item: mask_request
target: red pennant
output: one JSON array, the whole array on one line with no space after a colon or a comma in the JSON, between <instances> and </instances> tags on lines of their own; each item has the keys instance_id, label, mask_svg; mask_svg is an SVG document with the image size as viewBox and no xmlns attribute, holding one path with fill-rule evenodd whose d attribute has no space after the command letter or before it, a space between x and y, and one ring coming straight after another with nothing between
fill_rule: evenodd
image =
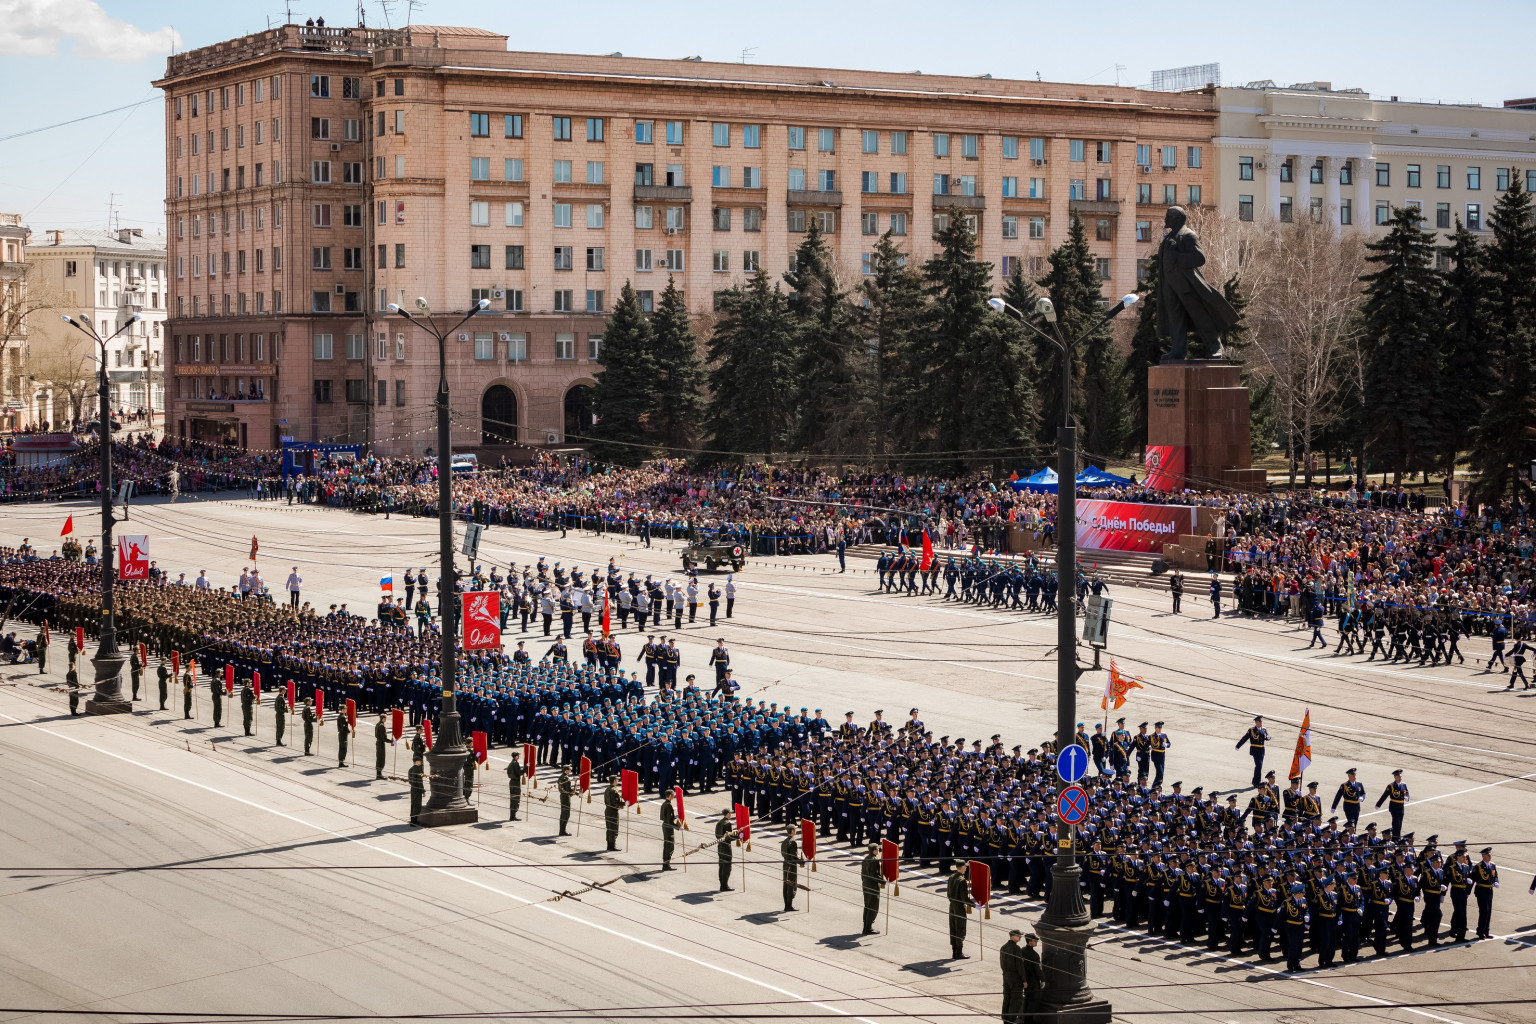
<instances>
[{"instance_id":1,"label":"red pennant","mask_svg":"<svg viewBox=\"0 0 1536 1024\"><path fill-rule=\"evenodd\" d=\"M673 794L679 823L686 823L686 815L684 803L684 792L681 786L674 786Z\"/></svg>"},{"instance_id":2,"label":"red pennant","mask_svg":"<svg viewBox=\"0 0 1536 1024\"><path fill-rule=\"evenodd\" d=\"M354 698L345 698L345 713L351 733L356 733L357 719L357 706Z\"/></svg>"},{"instance_id":3,"label":"red pennant","mask_svg":"<svg viewBox=\"0 0 1536 1024\"><path fill-rule=\"evenodd\" d=\"M61 537L70 535L73 531L73 517L72 514L68 516L60 534Z\"/></svg>"},{"instance_id":4,"label":"red pennant","mask_svg":"<svg viewBox=\"0 0 1536 1024\"><path fill-rule=\"evenodd\" d=\"M232 695L234 687L234 668L231 664L226 664L224 670L224 686L227 695Z\"/></svg>"},{"instance_id":5,"label":"red pennant","mask_svg":"<svg viewBox=\"0 0 1536 1024\"><path fill-rule=\"evenodd\" d=\"M314 697L317 720L322 725L324 721L324 692L317 688L314 692Z\"/></svg>"},{"instance_id":6,"label":"red pennant","mask_svg":"<svg viewBox=\"0 0 1536 1024\"><path fill-rule=\"evenodd\" d=\"M147 646L143 641L137 644L139 659L141 667L147 667Z\"/></svg>"},{"instance_id":7,"label":"red pennant","mask_svg":"<svg viewBox=\"0 0 1536 1024\"><path fill-rule=\"evenodd\" d=\"M611 635L611 624L610 601L609 594L605 591L601 620L601 624L602 632L605 637Z\"/></svg>"},{"instance_id":8,"label":"red pennant","mask_svg":"<svg viewBox=\"0 0 1536 1024\"><path fill-rule=\"evenodd\" d=\"M392 739L398 741L403 736L404 718L404 709L396 708L391 711L391 731Z\"/></svg>"},{"instance_id":9,"label":"red pennant","mask_svg":"<svg viewBox=\"0 0 1536 1024\"><path fill-rule=\"evenodd\" d=\"M85 648L85 632L83 626L77 626L75 630L75 637L77 650L83 652Z\"/></svg>"},{"instance_id":10,"label":"red pennant","mask_svg":"<svg viewBox=\"0 0 1536 1024\"><path fill-rule=\"evenodd\" d=\"M896 843L888 839L882 839L881 844L882 872L887 882L895 884L899 877L899 849Z\"/></svg>"},{"instance_id":11,"label":"red pennant","mask_svg":"<svg viewBox=\"0 0 1536 1024\"><path fill-rule=\"evenodd\" d=\"M261 680L260 671L253 671L252 687L255 698L259 702L261 694Z\"/></svg>"},{"instance_id":12,"label":"red pennant","mask_svg":"<svg viewBox=\"0 0 1536 1024\"><path fill-rule=\"evenodd\" d=\"M296 706L296 681L291 679L286 682L286 705L285 710L291 713Z\"/></svg>"},{"instance_id":13,"label":"red pennant","mask_svg":"<svg viewBox=\"0 0 1536 1024\"><path fill-rule=\"evenodd\" d=\"M180 655L179 651L172 650L171 655L172 665L173 671L173 675L180 675Z\"/></svg>"},{"instance_id":14,"label":"red pennant","mask_svg":"<svg viewBox=\"0 0 1536 1024\"><path fill-rule=\"evenodd\" d=\"M922 534L922 552L920 566L920 571L928 571L932 565L934 558L934 552L932 542L928 532L924 527Z\"/></svg>"},{"instance_id":15,"label":"red pennant","mask_svg":"<svg viewBox=\"0 0 1536 1024\"><path fill-rule=\"evenodd\" d=\"M634 806L638 804L639 794L639 779L637 770L621 769L620 786L621 796L626 806Z\"/></svg>"},{"instance_id":16,"label":"red pennant","mask_svg":"<svg viewBox=\"0 0 1536 1024\"><path fill-rule=\"evenodd\" d=\"M476 763L484 764L488 759L488 737L486 732L475 729L472 733L472 747Z\"/></svg>"},{"instance_id":17,"label":"red pennant","mask_svg":"<svg viewBox=\"0 0 1536 1024\"><path fill-rule=\"evenodd\" d=\"M250 560L256 561L259 547L257 537L253 534L251 541Z\"/></svg>"},{"instance_id":18,"label":"red pennant","mask_svg":"<svg viewBox=\"0 0 1536 1024\"><path fill-rule=\"evenodd\" d=\"M580 760L579 773L579 789L581 793L589 793L591 787L592 775L592 766L589 758L583 755Z\"/></svg>"},{"instance_id":19,"label":"red pennant","mask_svg":"<svg viewBox=\"0 0 1536 1024\"><path fill-rule=\"evenodd\" d=\"M741 842L749 842L751 837L751 830L750 813L745 805L736 802L734 806L735 823Z\"/></svg>"},{"instance_id":20,"label":"red pennant","mask_svg":"<svg viewBox=\"0 0 1536 1024\"><path fill-rule=\"evenodd\" d=\"M524 744L523 749L523 768L525 777L532 779L536 775L537 762L537 746L533 744Z\"/></svg>"},{"instance_id":21,"label":"red pennant","mask_svg":"<svg viewBox=\"0 0 1536 1024\"><path fill-rule=\"evenodd\" d=\"M990 903L991 890L990 865L981 861L971 860L969 864L972 895L976 904L984 908Z\"/></svg>"},{"instance_id":22,"label":"red pennant","mask_svg":"<svg viewBox=\"0 0 1536 1024\"><path fill-rule=\"evenodd\" d=\"M815 823L809 819L802 818L801 823L801 843L802 855L806 861L814 861L816 854L816 841L817 837Z\"/></svg>"},{"instance_id":23,"label":"red pennant","mask_svg":"<svg viewBox=\"0 0 1536 1024\"><path fill-rule=\"evenodd\" d=\"M432 726L431 720L424 718L422 723L425 747L429 752L432 748L433 744Z\"/></svg>"}]
</instances>

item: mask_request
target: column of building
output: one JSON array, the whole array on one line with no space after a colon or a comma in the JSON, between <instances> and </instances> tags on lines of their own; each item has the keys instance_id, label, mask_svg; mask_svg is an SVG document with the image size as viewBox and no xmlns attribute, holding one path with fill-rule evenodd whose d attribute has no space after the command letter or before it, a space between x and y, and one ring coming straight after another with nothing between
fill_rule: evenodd
<instances>
[{"instance_id":1,"label":"column of building","mask_svg":"<svg viewBox=\"0 0 1536 1024\"><path fill-rule=\"evenodd\" d=\"M788 142L788 127L780 123L769 123L762 127L761 177L764 199L763 233L765 243L762 254L763 266L771 279L777 280L788 266L789 254L798 243L798 238L789 234L787 220L787 194L789 157Z\"/></svg>"},{"instance_id":2,"label":"column of building","mask_svg":"<svg viewBox=\"0 0 1536 1024\"><path fill-rule=\"evenodd\" d=\"M1113 177L1112 196L1119 201L1119 215L1115 218L1114 235L1114 247L1111 267L1112 281L1111 298L1117 298L1134 291L1137 283L1136 276L1137 243L1136 238L1136 138L1126 137L1115 141L1111 168Z\"/></svg>"},{"instance_id":3,"label":"column of building","mask_svg":"<svg viewBox=\"0 0 1536 1024\"><path fill-rule=\"evenodd\" d=\"M692 201L687 207L687 263L679 285L684 279L692 308L709 308L707 303L717 284L713 277L712 244L712 213L714 205L712 183L712 121L701 118L686 122L682 160L685 170L685 184L691 187ZM720 281L719 287L726 287L729 281Z\"/></svg>"},{"instance_id":4,"label":"column of building","mask_svg":"<svg viewBox=\"0 0 1536 1024\"><path fill-rule=\"evenodd\" d=\"M977 258L993 265L994 275L1000 274L1002 258L1006 251L1017 251L1017 239L1004 240L1002 236L1002 137L1000 133L986 133L979 137L979 160L972 166L976 169L978 195L984 197L986 207L976 212L979 236Z\"/></svg>"},{"instance_id":5,"label":"column of building","mask_svg":"<svg viewBox=\"0 0 1536 1024\"><path fill-rule=\"evenodd\" d=\"M1070 140L1064 137L1051 137L1046 140L1047 165L1045 169L1046 187L1049 204L1049 216L1046 235L1046 250L1051 251L1066 241L1071 225L1070 190L1071 173L1070 156Z\"/></svg>"}]
</instances>

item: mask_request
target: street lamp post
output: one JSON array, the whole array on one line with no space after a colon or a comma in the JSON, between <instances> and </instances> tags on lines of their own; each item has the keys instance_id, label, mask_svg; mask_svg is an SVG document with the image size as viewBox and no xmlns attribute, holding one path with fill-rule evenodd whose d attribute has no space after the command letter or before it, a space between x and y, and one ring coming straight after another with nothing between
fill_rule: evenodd
<instances>
[{"instance_id":1,"label":"street lamp post","mask_svg":"<svg viewBox=\"0 0 1536 1024\"><path fill-rule=\"evenodd\" d=\"M464 799L461 782L461 770L469 754L463 740L456 704L456 616L454 607L456 574L454 567L453 541L451 444L449 410L449 390L446 373L446 337L490 305L484 298L449 330L440 330L424 297L416 299L420 317L393 303L387 308L423 329L437 340L439 359L439 385L436 398L439 542L439 612L442 618L440 661L442 691L438 725L432 749L428 751L430 792L416 823L433 827L475 822L478 817L477 809Z\"/></svg>"},{"instance_id":2,"label":"street lamp post","mask_svg":"<svg viewBox=\"0 0 1536 1024\"><path fill-rule=\"evenodd\" d=\"M110 392L107 368L107 344L141 318L135 313L105 340L101 338L89 321L78 321L68 316L61 317L64 321L84 333L98 345L100 357L98 379L101 507L102 531L101 570L102 615L98 651L92 662L95 674L95 693L85 703L86 714L93 715L128 713L132 711L131 701L124 697L120 677L125 658L118 649L115 634L114 595L115 565L112 440L111 435Z\"/></svg>"},{"instance_id":3,"label":"street lamp post","mask_svg":"<svg viewBox=\"0 0 1536 1024\"><path fill-rule=\"evenodd\" d=\"M997 312L1009 312L1060 351L1063 418L1058 437L1058 488L1056 573L1058 578L1057 711L1057 744L1069 743L1075 734L1077 680L1079 675L1076 657L1076 616L1075 491L1077 428L1072 425L1073 355L1078 344L1100 326L1137 302L1139 296L1129 293L1071 342L1064 337L1053 303L1045 296L1036 301L1036 313L1052 326L1048 335L1000 297L988 301ZM1080 885L1081 869L1076 860L1074 827L1058 817L1056 833L1057 855L1052 871L1050 903L1034 926L1041 939L1045 985L1039 1015L1055 1015L1074 1024L1110 1024L1112 1013L1109 1001L1095 998L1086 978L1086 947L1095 927L1083 902ZM1068 784L1057 776L1058 795Z\"/></svg>"}]
</instances>

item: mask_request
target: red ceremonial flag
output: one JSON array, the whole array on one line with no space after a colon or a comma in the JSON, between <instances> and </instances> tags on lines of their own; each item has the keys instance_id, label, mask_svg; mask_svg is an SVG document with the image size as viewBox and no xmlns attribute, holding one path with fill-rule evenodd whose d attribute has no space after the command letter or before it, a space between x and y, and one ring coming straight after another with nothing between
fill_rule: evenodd
<instances>
[{"instance_id":1,"label":"red ceremonial flag","mask_svg":"<svg viewBox=\"0 0 1536 1024\"><path fill-rule=\"evenodd\" d=\"M402 738L403 734L404 720L404 709L396 708L391 711L391 731L392 739L397 741Z\"/></svg>"},{"instance_id":2,"label":"red ceremonial flag","mask_svg":"<svg viewBox=\"0 0 1536 1024\"><path fill-rule=\"evenodd\" d=\"M143 667L147 667L147 645L143 642L139 642L137 646L138 650L140 665Z\"/></svg>"},{"instance_id":3,"label":"red ceremonial flag","mask_svg":"<svg viewBox=\"0 0 1536 1024\"><path fill-rule=\"evenodd\" d=\"M734 806L734 815L736 829L742 842L749 842L751 835L750 813L745 805L736 802Z\"/></svg>"},{"instance_id":4,"label":"red ceremonial flag","mask_svg":"<svg viewBox=\"0 0 1536 1024\"><path fill-rule=\"evenodd\" d=\"M85 647L85 632L83 626L77 626L75 629L75 638L76 646L78 651L84 651Z\"/></svg>"},{"instance_id":5,"label":"red ceremonial flag","mask_svg":"<svg viewBox=\"0 0 1536 1024\"><path fill-rule=\"evenodd\" d=\"M582 756L580 760L578 779L579 791L585 794L590 792L592 777L592 766L590 760L587 756Z\"/></svg>"},{"instance_id":6,"label":"red ceremonial flag","mask_svg":"<svg viewBox=\"0 0 1536 1024\"><path fill-rule=\"evenodd\" d=\"M499 614L500 595L495 591L485 592L472 592L463 594L463 646L466 650L489 649L501 649Z\"/></svg>"},{"instance_id":7,"label":"red ceremonial flag","mask_svg":"<svg viewBox=\"0 0 1536 1024\"><path fill-rule=\"evenodd\" d=\"M321 725L324 721L324 692L318 689L314 690L314 697L317 720Z\"/></svg>"},{"instance_id":8,"label":"red ceremonial flag","mask_svg":"<svg viewBox=\"0 0 1536 1024\"><path fill-rule=\"evenodd\" d=\"M985 908L989 903L992 890L989 865L983 861L970 860L969 864L972 895L977 905Z\"/></svg>"},{"instance_id":9,"label":"red ceremonial flag","mask_svg":"<svg viewBox=\"0 0 1536 1024\"><path fill-rule=\"evenodd\" d=\"M253 676L252 685L255 698L259 702L261 691L261 677L259 671L253 671Z\"/></svg>"},{"instance_id":10,"label":"red ceremonial flag","mask_svg":"<svg viewBox=\"0 0 1536 1024\"><path fill-rule=\"evenodd\" d=\"M932 542L926 527L922 531L922 553L920 565L920 570L926 572L931 567L934 558L934 554Z\"/></svg>"},{"instance_id":11,"label":"red ceremonial flag","mask_svg":"<svg viewBox=\"0 0 1536 1024\"><path fill-rule=\"evenodd\" d=\"M524 768L525 776L531 780L535 779L538 762L538 749L536 745L526 743L525 747Z\"/></svg>"},{"instance_id":12,"label":"red ceremonial flag","mask_svg":"<svg viewBox=\"0 0 1536 1024\"><path fill-rule=\"evenodd\" d=\"M73 531L73 519L72 514L68 516L60 534L61 537L70 535Z\"/></svg>"},{"instance_id":13,"label":"red ceremonial flag","mask_svg":"<svg viewBox=\"0 0 1536 1024\"><path fill-rule=\"evenodd\" d=\"M476 762L483 764L488 760L488 737L486 732L475 729L472 733L472 747Z\"/></svg>"},{"instance_id":14,"label":"red ceremonial flag","mask_svg":"<svg viewBox=\"0 0 1536 1024\"><path fill-rule=\"evenodd\" d=\"M898 883L899 873L899 848L896 843L888 839L883 839L881 843L882 873L887 882L894 885Z\"/></svg>"},{"instance_id":15,"label":"red ceremonial flag","mask_svg":"<svg viewBox=\"0 0 1536 1024\"><path fill-rule=\"evenodd\" d=\"M814 821L802 818L801 823L801 843L802 855L806 861L814 861L816 854L816 827Z\"/></svg>"},{"instance_id":16,"label":"red ceremonial flag","mask_svg":"<svg viewBox=\"0 0 1536 1024\"><path fill-rule=\"evenodd\" d=\"M234 687L234 667L230 664L226 664L224 671L224 685L227 695L232 695Z\"/></svg>"},{"instance_id":17,"label":"red ceremonial flag","mask_svg":"<svg viewBox=\"0 0 1536 1024\"><path fill-rule=\"evenodd\" d=\"M601 620L602 635L607 636L611 634L611 625L610 602L609 594L605 591Z\"/></svg>"},{"instance_id":18,"label":"red ceremonial flag","mask_svg":"<svg viewBox=\"0 0 1536 1024\"><path fill-rule=\"evenodd\" d=\"M285 711L291 713L296 706L296 684L295 680L289 679L286 685L286 698Z\"/></svg>"},{"instance_id":19,"label":"red ceremonial flag","mask_svg":"<svg viewBox=\"0 0 1536 1024\"><path fill-rule=\"evenodd\" d=\"M42 641L45 646L50 643L50 633L47 621L45 619L42 625L41 635Z\"/></svg>"},{"instance_id":20,"label":"red ceremonial flag","mask_svg":"<svg viewBox=\"0 0 1536 1024\"><path fill-rule=\"evenodd\" d=\"M639 779L637 770L621 769L620 778L620 790L622 799L627 806L637 806L639 797Z\"/></svg>"},{"instance_id":21,"label":"red ceremonial flag","mask_svg":"<svg viewBox=\"0 0 1536 1024\"><path fill-rule=\"evenodd\" d=\"M357 718L357 706L354 698L345 698L345 713L349 727L349 731L356 734Z\"/></svg>"},{"instance_id":22,"label":"red ceremonial flag","mask_svg":"<svg viewBox=\"0 0 1536 1024\"><path fill-rule=\"evenodd\" d=\"M428 751L432 750L433 744L432 727L431 720L424 718L422 724L423 733L425 746Z\"/></svg>"},{"instance_id":23,"label":"red ceremonial flag","mask_svg":"<svg viewBox=\"0 0 1536 1024\"><path fill-rule=\"evenodd\" d=\"M686 815L684 803L684 793L682 787L678 786L674 786L673 794L676 808L678 821L686 826Z\"/></svg>"},{"instance_id":24,"label":"red ceremonial flag","mask_svg":"<svg viewBox=\"0 0 1536 1024\"><path fill-rule=\"evenodd\" d=\"M253 534L251 541L250 560L256 561L259 547L257 537Z\"/></svg>"},{"instance_id":25,"label":"red ceremonial flag","mask_svg":"<svg viewBox=\"0 0 1536 1024\"><path fill-rule=\"evenodd\" d=\"M178 675L180 674L180 656L179 651L172 650L171 657L173 670L173 674Z\"/></svg>"},{"instance_id":26,"label":"red ceremonial flag","mask_svg":"<svg viewBox=\"0 0 1536 1024\"><path fill-rule=\"evenodd\" d=\"M1310 708L1305 711L1296 745L1289 777L1294 778L1302 776L1311 762Z\"/></svg>"},{"instance_id":27,"label":"red ceremonial flag","mask_svg":"<svg viewBox=\"0 0 1536 1024\"><path fill-rule=\"evenodd\" d=\"M1126 701L1126 697L1130 689L1143 688L1142 682L1137 678L1130 677L1120 673L1116 662L1112 659L1110 672L1101 701L1101 710L1109 710L1109 701L1114 700L1114 709L1118 710Z\"/></svg>"}]
</instances>

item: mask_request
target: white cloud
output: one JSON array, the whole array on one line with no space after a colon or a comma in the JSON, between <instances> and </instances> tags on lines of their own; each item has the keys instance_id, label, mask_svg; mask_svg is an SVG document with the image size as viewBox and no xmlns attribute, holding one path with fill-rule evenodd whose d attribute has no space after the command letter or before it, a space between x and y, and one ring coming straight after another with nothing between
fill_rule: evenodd
<instances>
[{"instance_id":1,"label":"white cloud","mask_svg":"<svg viewBox=\"0 0 1536 1024\"><path fill-rule=\"evenodd\" d=\"M0 54L24 56L56 56L62 39L72 40L74 53L81 57L131 63L167 53L180 44L180 36L168 26L152 31L145 31L129 23L112 18L95 0L0 0Z\"/></svg>"}]
</instances>

